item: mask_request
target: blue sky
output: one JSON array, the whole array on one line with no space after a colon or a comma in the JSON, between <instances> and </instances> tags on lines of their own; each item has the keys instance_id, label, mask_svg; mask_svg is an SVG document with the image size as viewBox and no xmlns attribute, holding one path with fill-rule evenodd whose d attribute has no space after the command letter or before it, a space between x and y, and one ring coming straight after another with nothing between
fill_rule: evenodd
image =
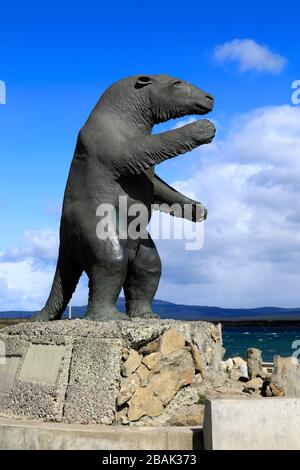
<instances>
[{"instance_id":1,"label":"blue sky","mask_svg":"<svg viewBox=\"0 0 300 470\"><path fill-rule=\"evenodd\" d=\"M295 2L285 2L285 7L267 2L215 2L211 5L197 1L177 2L94 2L53 2L46 4L30 2L12 2L1 6L0 52L0 79L7 83L7 105L0 105L0 211L1 221L0 250L0 301L5 308L10 306L40 308L51 282L56 247L51 247L58 228L60 206L77 133L97 100L108 85L122 77L138 73L147 74L164 73L185 79L214 94L217 103L211 118L216 121L218 132L215 146L159 165L157 172L170 183L189 190L207 204L212 217L206 228L207 256L204 248L191 272L181 276L181 265L174 265L170 246L161 243L165 275L158 297L185 303L218 304L222 306L256 306L274 303L289 306L297 306L297 273L298 239L291 254L286 232L294 238L296 227L283 226L279 236L281 249L273 247L274 258L268 258L263 268L259 262L274 242L273 214L269 213L270 201L285 200L280 195L285 183L277 179L283 175L290 189L298 167L293 159L288 166L274 164L263 156L257 161L253 151L250 158L241 142L237 147L239 155L227 152L223 162L220 149L227 145L234 148L238 138L255 143L249 132L255 125L280 134L274 115L292 128L298 118L297 109L291 104L291 82L300 78L299 55L299 5ZM230 198L223 176L215 180L226 161L226 175L233 165L240 165L230 184L236 189L244 177L247 184L255 182L255 210L251 188L247 194L236 193L237 202L244 204L239 209L248 213L247 223L260 220L260 207L265 230L258 240L247 225L247 245L241 222L235 220L230 233L223 234L228 242L227 256L211 242L226 223L215 214L222 214L219 204ZM280 143L282 162L284 159L286 141L294 149L298 142L298 127L292 136L284 135ZM217 60L215 47L231 43L228 54ZM288 266L278 266L278 251L289 254ZM36 283L36 276L43 279L39 295L32 293L31 285ZM227 207L228 225L235 218L238 207ZM227 282L228 273L239 280L229 294ZM265 143L261 134L262 145L269 145L264 155L272 154L277 140ZM268 51L269 56L257 58L254 44ZM243 259L249 245L258 247L250 259ZM266 62L278 56L283 62L273 69ZM174 288L184 282L186 292L173 296ZM224 192L214 198L214 186L224 184ZM195 255L183 253L182 262L189 264ZM248 54L243 48L245 40L252 40ZM275 295L276 286L286 287L285 293ZM204 259L208 263L204 271L196 271ZM286 210L297 195L293 193L286 202ZM246 263L251 267L248 273L238 271ZM28 273L28 283L23 288L21 277ZM78 303L84 300L85 286L78 298ZM271 184L265 171L273 171ZM242 60L250 62L249 68L243 68ZM290 213L281 213L281 218L292 217ZM278 271L282 274L276 280L273 273ZM210 273L212 264L220 269ZM251 288L245 296L250 277ZM262 165L255 174L254 165ZM209 170L215 175L209 179ZM234 45L234 39L242 42ZM175 126L173 121L167 127ZM40 234L42 241L36 241Z\"/></svg>"}]
</instances>

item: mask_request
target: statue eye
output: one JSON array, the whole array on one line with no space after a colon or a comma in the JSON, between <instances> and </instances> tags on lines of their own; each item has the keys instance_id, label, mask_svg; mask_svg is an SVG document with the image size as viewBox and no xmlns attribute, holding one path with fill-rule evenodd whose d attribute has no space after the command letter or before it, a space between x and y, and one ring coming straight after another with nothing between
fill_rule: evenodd
<instances>
[{"instance_id":1,"label":"statue eye","mask_svg":"<svg viewBox=\"0 0 300 470\"><path fill-rule=\"evenodd\" d=\"M177 87L181 85L181 81L177 80L179 81L175 81L173 84L174 87Z\"/></svg>"}]
</instances>

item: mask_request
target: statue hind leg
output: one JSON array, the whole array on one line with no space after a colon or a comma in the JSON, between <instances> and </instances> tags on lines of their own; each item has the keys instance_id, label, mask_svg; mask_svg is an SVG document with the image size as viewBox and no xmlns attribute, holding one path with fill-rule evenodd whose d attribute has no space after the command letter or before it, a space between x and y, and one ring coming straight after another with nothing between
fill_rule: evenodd
<instances>
[{"instance_id":1,"label":"statue hind leg","mask_svg":"<svg viewBox=\"0 0 300 470\"><path fill-rule=\"evenodd\" d=\"M126 278L123 286L126 300L126 312L129 317L155 318L159 317L153 313L151 305L157 290L161 274L161 261L154 243L149 234L149 238L141 240L137 254L134 260L128 264L128 268Z\"/></svg>"},{"instance_id":2,"label":"statue hind leg","mask_svg":"<svg viewBox=\"0 0 300 470\"><path fill-rule=\"evenodd\" d=\"M31 321L48 321L60 319L68 304L75 290L76 286L83 271L82 267L77 262L69 251L64 245L60 245L58 260L55 274L50 294L48 299L43 309L32 317Z\"/></svg>"},{"instance_id":3,"label":"statue hind leg","mask_svg":"<svg viewBox=\"0 0 300 470\"><path fill-rule=\"evenodd\" d=\"M94 240L89 247L90 255L87 264L86 271L89 278L89 298L88 307L84 318L87 320L98 321L120 320L126 318L116 310L116 303L125 279L127 267L127 250L125 244L116 237L112 240Z\"/></svg>"}]
</instances>

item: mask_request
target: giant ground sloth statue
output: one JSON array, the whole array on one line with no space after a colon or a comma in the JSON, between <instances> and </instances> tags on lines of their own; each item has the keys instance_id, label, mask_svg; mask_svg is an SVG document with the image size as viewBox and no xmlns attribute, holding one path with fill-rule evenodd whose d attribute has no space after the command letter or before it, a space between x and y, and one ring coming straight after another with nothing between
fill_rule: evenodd
<instances>
[{"instance_id":1,"label":"giant ground sloth statue","mask_svg":"<svg viewBox=\"0 0 300 470\"><path fill-rule=\"evenodd\" d=\"M46 306L32 319L43 321L60 319L75 289L82 272L86 271L89 278L89 300L85 319L100 321L122 318L115 307L118 296L123 286L126 299L126 312L129 317L152 318L151 304L157 289L161 273L161 262L152 238L144 236L151 216L151 203L180 204L193 204L192 219L196 222L206 218L206 210L202 205L196 214L196 202L179 193L154 174L154 166L168 159L178 156L212 140L215 134L215 127L210 121L203 119L173 130L154 135L150 133L155 124L187 115L203 115L212 110L214 100L211 96L185 81L163 75L133 76L119 81L106 90L96 105L86 123L79 133L66 187L61 219L59 256L52 288ZM120 239L117 221L112 219L108 229L110 233L108 238L102 240L97 234L97 225L100 219L95 215L100 204L110 204L117 209L120 196L125 196L129 210L133 203L142 203L149 211L149 216L140 230L142 235L136 239Z\"/></svg>"}]
</instances>

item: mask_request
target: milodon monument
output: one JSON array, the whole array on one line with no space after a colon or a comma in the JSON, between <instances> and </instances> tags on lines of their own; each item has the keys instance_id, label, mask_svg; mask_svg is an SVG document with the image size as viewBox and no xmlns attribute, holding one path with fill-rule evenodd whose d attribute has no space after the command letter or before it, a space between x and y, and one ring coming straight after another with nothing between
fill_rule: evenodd
<instances>
[{"instance_id":1,"label":"milodon monument","mask_svg":"<svg viewBox=\"0 0 300 470\"><path fill-rule=\"evenodd\" d=\"M115 308L117 299L123 286L126 300L127 317L152 318L151 304L157 289L161 273L161 262L154 243L147 231L153 203L167 211L169 206L173 215L185 216L196 222L206 219L206 210L202 205L181 194L155 175L155 165L189 151L212 140L215 134L215 127L210 121L203 119L170 131L154 135L150 133L154 125L171 119L189 115L203 115L212 110L214 101L212 96L187 82L164 75L137 75L119 81L106 90L99 100L79 134L65 192L60 229L60 246L56 271L50 295L45 306L33 320L44 321L60 319L75 289L82 272L86 272L89 278L89 300L85 318L97 321L115 320L121 318ZM138 203L145 209L138 228L138 234L124 233L120 236L121 225L128 227L132 218L131 208ZM113 207L117 216L108 220L106 233L98 234L99 219L96 215L107 205ZM119 219L120 200L125 201L128 209L126 221ZM190 205L191 211L180 211L182 207Z\"/></svg>"},{"instance_id":2,"label":"milodon monument","mask_svg":"<svg viewBox=\"0 0 300 470\"><path fill-rule=\"evenodd\" d=\"M215 134L215 126L208 120L202 119L160 134L151 134L154 125L175 118L191 115L204 115L212 110L214 101L212 96L186 81L164 75L137 75L120 80L105 91L79 133L66 187L61 219L59 255L51 292L44 308L33 317L34 322L22 323L3 329L0 333L0 340L5 346L4 364L0 368L0 411L3 416L69 423L92 424L149 425L153 426L176 425L194 426L200 423L203 416L203 396L211 386L221 386L225 379L221 367L223 352L220 327L206 322L159 320L151 307L161 275L161 263L156 247L147 230L153 208L196 222L202 222L208 214L204 206L175 190L155 174L155 165L211 142ZM60 320L84 270L89 278L89 297L85 320ZM126 316L116 311L116 301L123 287L126 300ZM125 216L120 206L125 203L127 209ZM136 204L141 214L136 222ZM32 443L33 448L43 448L40 443Z\"/></svg>"}]
</instances>

